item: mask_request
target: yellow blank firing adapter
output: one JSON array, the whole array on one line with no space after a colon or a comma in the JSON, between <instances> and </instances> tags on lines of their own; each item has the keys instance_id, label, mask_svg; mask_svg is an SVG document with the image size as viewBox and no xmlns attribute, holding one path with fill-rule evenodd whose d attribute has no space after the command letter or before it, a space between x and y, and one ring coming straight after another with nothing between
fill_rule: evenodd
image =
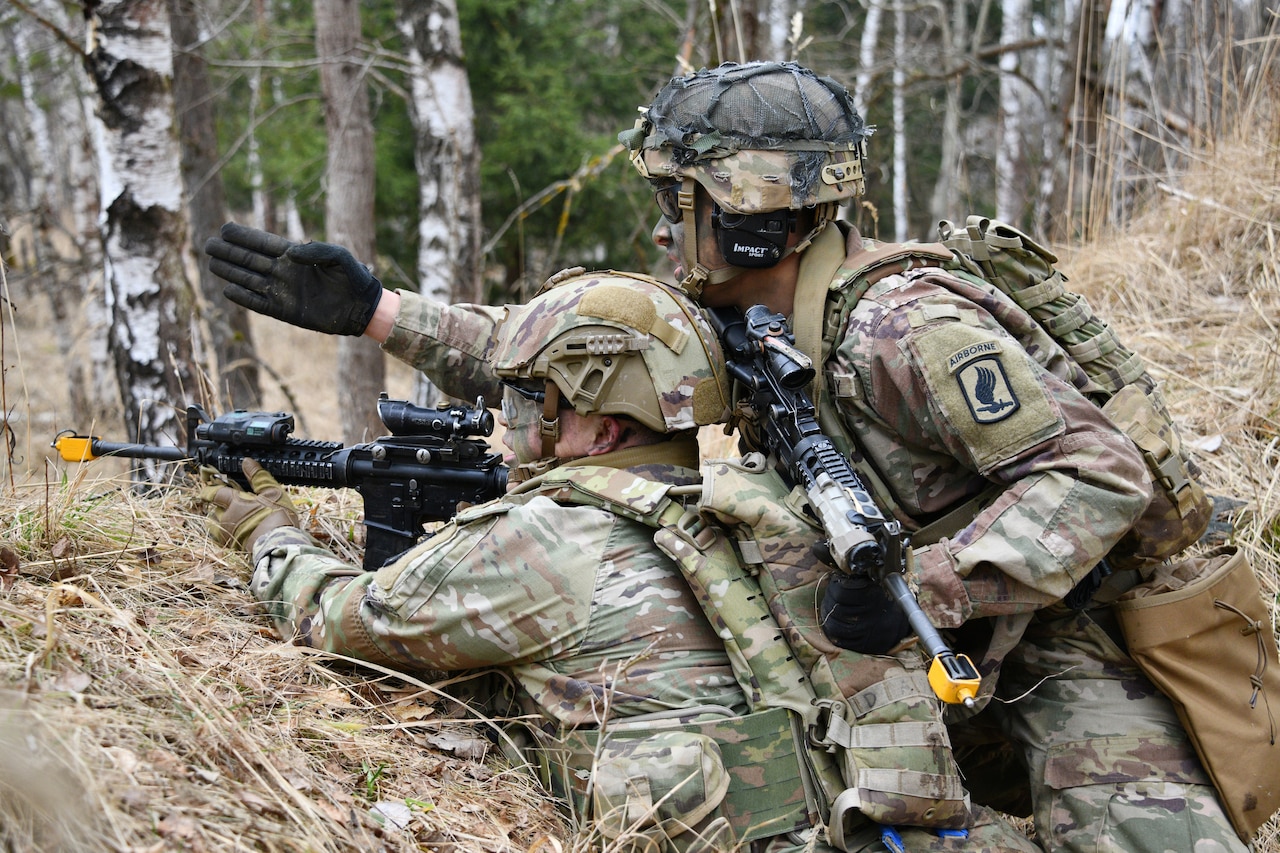
<instances>
[{"instance_id":1,"label":"yellow blank firing adapter","mask_svg":"<svg viewBox=\"0 0 1280 853\"><path fill-rule=\"evenodd\" d=\"M980 685L981 677L971 660L965 655L949 653L935 656L929 670L928 677L931 688L942 701L951 704L962 704L972 708Z\"/></svg>"},{"instance_id":2,"label":"yellow blank firing adapter","mask_svg":"<svg viewBox=\"0 0 1280 853\"><path fill-rule=\"evenodd\" d=\"M88 461L98 458L93 451L93 444L97 439L93 437L79 435L67 430L57 435L51 445L57 449L62 459L69 462L81 462Z\"/></svg>"}]
</instances>

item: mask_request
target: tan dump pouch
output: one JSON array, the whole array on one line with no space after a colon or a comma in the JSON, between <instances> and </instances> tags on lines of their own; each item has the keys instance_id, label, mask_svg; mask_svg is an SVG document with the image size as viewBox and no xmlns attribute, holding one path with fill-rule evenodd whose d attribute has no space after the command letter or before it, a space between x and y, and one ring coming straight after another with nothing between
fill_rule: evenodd
<instances>
[{"instance_id":1,"label":"tan dump pouch","mask_svg":"<svg viewBox=\"0 0 1280 853\"><path fill-rule=\"evenodd\" d=\"M595 730L574 731L562 737L557 776L566 781L577 813L593 821L606 840L624 839L630 846L657 851L729 850L753 840L807 829L812 825L807 809L806 784L790 712L779 709L688 724L653 723L631 730L616 724L603 736Z\"/></svg>"},{"instance_id":2,"label":"tan dump pouch","mask_svg":"<svg viewBox=\"0 0 1280 853\"><path fill-rule=\"evenodd\" d=\"M1243 552L1225 545L1204 556L1190 557L1161 567L1155 578L1126 593L1113 605L1132 656L1152 681L1172 700L1240 838L1247 843L1257 829L1280 808L1280 748L1276 744L1277 731L1270 699L1280 700L1280 664L1270 615L1261 597L1258 581Z\"/></svg>"}]
</instances>

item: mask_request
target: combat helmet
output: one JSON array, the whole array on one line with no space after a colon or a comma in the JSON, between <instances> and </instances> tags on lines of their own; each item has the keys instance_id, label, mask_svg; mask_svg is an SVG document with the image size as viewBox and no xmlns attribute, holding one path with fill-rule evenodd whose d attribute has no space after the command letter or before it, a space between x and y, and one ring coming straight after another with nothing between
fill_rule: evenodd
<instances>
[{"instance_id":1,"label":"combat helmet","mask_svg":"<svg viewBox=\"0 0 1280 853\"><path fill-rule=\"evenodd\" d=\"M499 328L491 362L495 375L510 382L544 382L542 426L543 457L552 457L558 435L561 400L581 415L597 413L629 417L659 433L673 433L723 421L729 408L729 383L717 337L694 303L676 289L646 275L611 271L586 273L577 268L554 275L526 305L511 306Z\"/></svg>"},{"instance_id":2,"label":"combat helmet","mask_svg":"<svg viewBox=\"0 0 1280 853\"><path fill-rule=\"evenodd\" d=\"M693 212L695 186L702 186L723 218L716 226L740 229L749 247L753 238L758 248L735 259L726 254L726 259L740 266L772 266L792 251L802 250L834 216L839 204L864 194L865 141L871 130L860 116L848 91L839 83L792 62L728 63L671 80L642 113L634 128L619 134L636 169L659 190L659 203L669 218L678 219L678 211ZM816 211L816 225L795 250L782 250L787 234L776 235L777 219L763 219L759 214L807 209ZM712 275L697 263L694 216L684 216L686 277L681 287L697 299L703 285L733 277Z\"/></svg>"}]
</instances>

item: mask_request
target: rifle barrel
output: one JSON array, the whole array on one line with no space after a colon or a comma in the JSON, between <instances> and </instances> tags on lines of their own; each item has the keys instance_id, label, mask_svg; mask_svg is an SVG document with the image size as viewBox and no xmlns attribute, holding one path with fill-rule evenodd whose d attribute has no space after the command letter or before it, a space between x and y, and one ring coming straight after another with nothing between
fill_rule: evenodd
<instances>
[{"instance_id":1,"label":"rifle barrel","mask_svg":"<svg viewBox=\"0 0 1280 853\"><path fill-rule=\"evenodd\" d=\"M107 442L91 436L83 436L63 433L56 437L53 444L64 461L77 462L89 461L105 456L116 456L128 458L149 458L164 461L182 461L190 458L186 449L174 446L154 446L135 443Z\"/></svg>"}]
</instances>

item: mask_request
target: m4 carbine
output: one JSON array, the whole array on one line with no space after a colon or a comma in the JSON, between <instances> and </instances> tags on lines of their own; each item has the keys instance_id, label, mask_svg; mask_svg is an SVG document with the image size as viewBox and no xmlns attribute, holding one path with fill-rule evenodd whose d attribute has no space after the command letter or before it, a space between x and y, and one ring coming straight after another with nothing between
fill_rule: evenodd
<instances>
[{"instance_id":1,"label":"m4 carbine","mask_svg":"<svg viewBox=\"0 0 1280 853\"><path fill-rule=\"evenodd\" d=\"M53 444L65 461L81 462L108 455L184 462L193 472L207 466L248 489L241 467L244 458L253 458L283 485L354 489L362 496L367 533L363 568L373 572L414 545L424 532L424 524L453 518L460 503L481 503L506 494L507 469L480 436L491 436L495 420L479 398L474 407L454 405L431 409L388 398L385 392L378 399L378 415L391 434L346 448L339 442L290 439L295 423L291 413L237 410L211 419L198 404L187 407L187 448L111 442L66 431L56 436Z\"/></svg>"},{"instance_id":2,"label":"m4 carbine","mask_svg":"<svg viewBox=\"0 0 1280 853\"><path fill-rule=\"evenodd\" d=\"M735 309L711 309L710 319L721 339L730 375L746 389L757 440L776 461L791 485L800 484L828 538L824 546L837 570L852 575L867 575L884 587L888 595L902 608L910 624L933 659L928 679L936 694L944 701L972 706L981 679L969 658L952 652L913 596L904 576L907 540L898 521L885 518L856 470L821 430L814 405L804 389L816 374L810 359L798 349L785 317L757 304L743 313Z\"/></svg>"}]
</instances>

